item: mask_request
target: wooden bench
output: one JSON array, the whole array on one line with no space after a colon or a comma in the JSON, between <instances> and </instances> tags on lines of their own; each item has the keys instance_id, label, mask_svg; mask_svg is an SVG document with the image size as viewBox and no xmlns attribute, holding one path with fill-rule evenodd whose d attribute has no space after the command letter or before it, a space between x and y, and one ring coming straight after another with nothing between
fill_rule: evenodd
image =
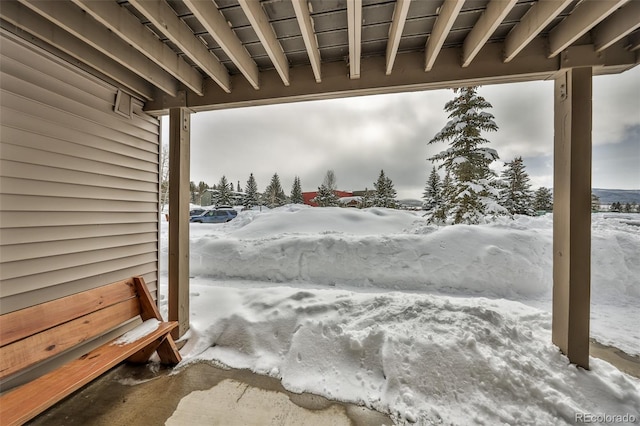
<instances>
[{"instance_id":1,"label":"wooden bench","mask_svg":"<svg viewBox=\"0 0 640 426\"><path fill-rule=\"evenodd\" d=\"M131 342L126 338L124 344L113 340L87 353L32 381L3 393L0 397L0 422L3 426L23 424L110 369L125 360L138 363L147 362L152 354L157 351L161 362L167 364L176 364L182 360L170 333L177 325L177 321L164 323L142 277L134 277L125 280L6 314L0 316L0 380L7 377L113 330L128 320L139 317L146 322L143 327L148 333ZM139 329L128 337L143 333Z\"/></svg>"}]
</instances>

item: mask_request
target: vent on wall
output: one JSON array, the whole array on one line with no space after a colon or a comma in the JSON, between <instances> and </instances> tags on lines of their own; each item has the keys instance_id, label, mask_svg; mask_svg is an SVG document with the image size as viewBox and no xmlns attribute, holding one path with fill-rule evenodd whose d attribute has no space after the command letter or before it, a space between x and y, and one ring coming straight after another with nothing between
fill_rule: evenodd
<instances>
[{"instance_id":1,"label":"vent on wall","mask_svg":"<svg viewBox=\"0 0 640 426\"><path fill-rule=\"evenodd\" d=\"M115 101L114 112L130 119L132 117L133 109L132 96L120 90L118 90Z\"/></svg>"}]
</instances>

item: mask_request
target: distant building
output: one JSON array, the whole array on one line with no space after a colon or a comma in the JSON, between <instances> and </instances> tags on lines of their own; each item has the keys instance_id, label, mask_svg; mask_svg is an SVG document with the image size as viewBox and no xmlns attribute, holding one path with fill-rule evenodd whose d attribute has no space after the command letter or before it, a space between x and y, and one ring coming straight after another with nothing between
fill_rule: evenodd
<instances>
[{"instance_id":1,"label":"distant building","mask_svg":"<svg viewBox=\"0 0 640 426\"><path fill-rule=\"evenodd\" d=\"M338 201L341 207L345 207L360 208L362 204L362 197L360 196L348 196L346 197L340 197Z\"/></svg>"}]
</instances>

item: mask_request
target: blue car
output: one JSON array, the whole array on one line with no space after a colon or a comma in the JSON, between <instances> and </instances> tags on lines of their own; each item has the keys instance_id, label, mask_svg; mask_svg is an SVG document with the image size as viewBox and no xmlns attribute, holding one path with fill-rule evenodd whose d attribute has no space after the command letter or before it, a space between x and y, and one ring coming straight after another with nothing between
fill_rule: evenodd
<instances>
[{"instance_id":1,"label":"blue car","mask_svg":"<svg viewBox=\"0 0 640 426\"><path fill-rule=\"evenodd\" d=\"M237 216L237 211L233 209L216 209L214 210L208 210L203 213L199 215L193 216L190 217L190 222L195 223L222 223L229 222Z\"/></svg>"}]
</instances>

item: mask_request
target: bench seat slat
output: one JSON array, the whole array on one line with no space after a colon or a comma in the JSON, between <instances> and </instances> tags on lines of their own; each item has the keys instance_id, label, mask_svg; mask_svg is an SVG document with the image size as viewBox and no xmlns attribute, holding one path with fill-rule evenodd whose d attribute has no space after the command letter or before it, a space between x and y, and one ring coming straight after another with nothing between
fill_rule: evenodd
<instances>
[{"instance_id":1,"label":"bench seat slat","mask_svg":"<svg viewBox=\"0 0 640 426\"><path fill-rule=\"evenodd\" d=\"M0 316L0 346L4 346L14 342L97 310L136 296L136 291L133 279L129 278L118 282L37 305Z\"/></svg>"},{"instance_id":2,"label":"bench seat slat","mask_svg":"<svg viewBox=\"0 0 640 426\"><path fill-rule=\"evenodd\" d=\"M0 358L2 362L0 369L0 378L5 378L28 367L65 351L92 338L110 330L120 325L124 322L139 315L139 305L137 297L105 308L23 339L12 344L0 348Z\"/></svg>"},{"instance_id":3,"label":"bench seat slat","mask_svg":"<svg viewBox=\"0 0 640 426\"><path fill-rule=\"evenodd\" d=\"M106 371L140 351L148 345L158 345L167 338L169 333L177 326L177 322L164 322L153 332L133 342L123 345L108 344L100 347L78 359L66 364L59 368L5 394L0 399L0 425L20 425L34 417L99 376Z\"/></svg>"}]
</instances>

